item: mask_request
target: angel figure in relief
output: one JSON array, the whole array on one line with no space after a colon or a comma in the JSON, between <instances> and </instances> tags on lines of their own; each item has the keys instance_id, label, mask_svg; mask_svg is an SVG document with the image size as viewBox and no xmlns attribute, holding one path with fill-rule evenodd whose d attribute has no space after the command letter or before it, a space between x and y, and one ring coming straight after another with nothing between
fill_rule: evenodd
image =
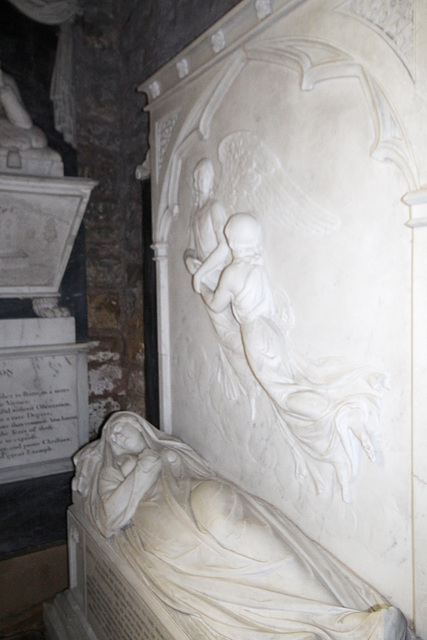
<instances>
[{"instance_id":1,"label":"angel figure in relief","mask_svg":"<svg viewBox=\"0 0 427 640\"><path fill-rule=\"evenodd\" d=\"M339 228L340 219L317 205L289 176L272 150L251 132L240 131L227 135L219 145L219 156L222 166L222 175L214 196L214 165L206 158L197 164L194 174L196 205L191 224L191 242L183 257L193 278L193 288L201 295L217 335L222 367L228 377L223 389L230 398L230 388L249 397L254 422L256 397L263 389L270 404L271 411L294 455L297 478L301 481L309 475L320 494L329 491L320 462L332 465L345 502L351 502L350 485L358 473L361 450L374 462L377 453L369 431L377 418L379 399L383 390L384 376L366 368L344 366L331 358L318 362L310 362L297 353L289 336L293 321L292 308L286 296L273 291L264 266L261 224L255 216L235 211L260 211L264 218L317 235L332 233Z\"/></svg>"},{"instance_id":2,"label":"angel figure in relief","mask_svg":"<svg viewBox=\"0 0 427 640\"><path fill-rule=\"evenodd\" d=\"M204 157L196 166L193 175L193 185L195 197L195 209L192 215L190 227L190 243L184 254L184 261L188 271L192 276L193 286L196 292L200 294L200 286L203 279L211 288L216 289L221 272L231 259L230 251L224 233L224 228L227 222L227 215L221 203L214 197L213 193L215 174L212 162ZM220 358L221 378L226 381L225 388L229 397L235 398L253 386L240 340L236 338L238 328L230 310L225 310L219 314L207 308L214 329L218 337Z\"/></svg>"},{"instance_id":3,"label":"angel figure in relief","mask_svg":"<svg viewBox=\"0 0 427 640\"><path fill-rule=\"evenodd\" d=\"M225 137L220 143L218 154L222 167L221 178L214 194L215 171L212 161L204 157L197 163L193 175L193 184L195 207L191 217L189 246L184 253L184 261L188 270L193 275L193 286L196 292L200 294L200 284L203 279L213 287L217 284L220 273L230 260L230 254L224 234L224 227L231 214L244 210L263 211L265 217L319 235L333 232L340 227L340 219L315 203L291 178L283 168L280 161L273 151L256 135L248 131L237 131Z\"/></svg>"},{"instance_id":4,"label":"angel figure in relief","mask_svg":"<svg viewBox=\"0 0 427 640\"><path fill-rule=\"evenodd\" d=\"M375 461L375 448L368 428L375 419L383 383L383 376L366 368L340 369L332 359L315 362L306 361L296 352L287 332L280 325L280 319L262 257L262 230L257 218L248 213L239 213L231 216L223 230L232 255L232 261L223 271L214 291L203 281L201 285L201 294L206 305L213 313L222 313L229 308L240 328L240 339L252 374L274 404L278 414L283 432L294 448L300 451L321 493L323 487L321 477L317 477L316 462L331 462L342 490L343 501L351 502L350 485L358 468L361 447L370 460ZM305 474L305 468L300 468L298 473Z\"/></svg>"}]
</instances>

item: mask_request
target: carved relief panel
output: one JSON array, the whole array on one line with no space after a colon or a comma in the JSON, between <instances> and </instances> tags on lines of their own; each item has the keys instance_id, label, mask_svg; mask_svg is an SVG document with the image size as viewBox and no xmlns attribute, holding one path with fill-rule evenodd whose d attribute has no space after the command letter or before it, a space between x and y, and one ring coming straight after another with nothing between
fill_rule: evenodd
<instances>
[{"instance_id":1,"label":"carved relief panel","mask_svg":"<svg viewBox=\"0 0 427 640\"><path fill-rule=\"evenodd\" d=\"M147 91L156 82L160 92L151 105L155 176L163 175L154 194L161 352L163 427L190 443L229 477L281 507L311 535L383 592L412 618L416 609L412 588L411 439L411 231L405 226L409 212L401 197L420 188L425 164L421 141L427 136L413 114L424 98L415 86L412 2L283 2L245 2L142 88Z\"/></svg>"}]
</instances>

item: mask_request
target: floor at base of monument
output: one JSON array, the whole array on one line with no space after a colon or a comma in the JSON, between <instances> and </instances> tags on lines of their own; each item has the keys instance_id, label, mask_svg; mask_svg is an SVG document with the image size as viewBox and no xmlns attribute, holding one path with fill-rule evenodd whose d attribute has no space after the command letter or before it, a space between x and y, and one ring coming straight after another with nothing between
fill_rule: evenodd
<instances>
[{"instance_id":1,"label":"floor at base of monument","mask_svg":"<svg viewBox=\"0 0 427 640\"><path fill-rule=\"evenodd\" d=\"M38 621L30 625L25 625L21 627L17 625L6 626L6 627L0 630L0 640L45 640L46 636L45 637L44 625L42 621Z\"/></svg>"},{"instance_id":2,"label":"floor at base of monument","mask_svg":"<svg viewBox=\"0 0 427 640\"><path fill-rule=\"evenodd\" d=\"M45 640L45 636L43 627L38 629L27 630L11 635L0 635L1 640Z\"/></svg>"},{"instance_id":3,"label":"floor at base of monument","mask_svg":"<svg viewBox=\"0 0 427 640\"><path fill-rule=\"evenodd\" d=\"M42 605L37 605L18 613L6 616L0 616L0 640L45 640L46 637L44 624L42 616Z\"/></svg>"}]
</instances>

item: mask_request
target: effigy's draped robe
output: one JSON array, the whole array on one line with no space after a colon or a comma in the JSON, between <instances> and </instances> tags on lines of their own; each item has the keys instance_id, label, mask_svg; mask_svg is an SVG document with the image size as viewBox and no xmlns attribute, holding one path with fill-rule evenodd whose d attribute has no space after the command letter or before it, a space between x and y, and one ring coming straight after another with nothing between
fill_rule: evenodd
<instances>
[{"instance_id":1,"label":"effigy's draped robe","mask_svg":"<svg viewBox=\"0 0 427 640\"><path fill-rule=\"evenodd\" d=\"M123 476L114 463L108 443L108 423L104 442L98 451L90 444L91 474L97 467L97 481L92 483L86 499L86 511L103 535L110 537L116 549L150 587L163 603L180 612L195 616L215 634L233 640L261 640L265 638L352 640L404 640L410 637L403 614L383 600L382 596L348 570L304 534L274 507L223 480L188 446L155 430L144 421L143 431L150 448L162 458L162 470L145 495L132 507L133 517L129 519L132 494L127 504L108 511L104 499L123 483ZM85 465L84 450L76 464Z\"/></svg>"}]
</instances>

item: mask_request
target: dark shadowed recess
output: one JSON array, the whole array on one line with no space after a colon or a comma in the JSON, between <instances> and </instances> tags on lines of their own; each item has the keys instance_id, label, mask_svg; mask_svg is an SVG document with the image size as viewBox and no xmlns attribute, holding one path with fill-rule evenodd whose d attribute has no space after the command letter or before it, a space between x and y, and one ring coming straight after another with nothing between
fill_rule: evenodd
<instances>
[{"instance_id":1,"label":"dark shadowed recess","mask_svg":"<svg viewBox=\"0 0 427 640\"><path fill-rule=\"evenodd\" d=\"M155 263L153 259L152 239L151 185L150 180L143 180L142 185L143 228L143 283L145 362L146 411L146 417L158 429L160 425L159 412L159 387L157 325L156 278Z\"/></svg>"},{"instance_id":2,"label":"dark shadowed recess","mask_svg":"<svg viewBox=\"0 0 427 640\"><path fill-rule=\"evenodd\" d=\"M71 472L0 485L0 560L20 553L38 550L66 540L66 508L71 502Z\"/></svg>"}]
</instances>

